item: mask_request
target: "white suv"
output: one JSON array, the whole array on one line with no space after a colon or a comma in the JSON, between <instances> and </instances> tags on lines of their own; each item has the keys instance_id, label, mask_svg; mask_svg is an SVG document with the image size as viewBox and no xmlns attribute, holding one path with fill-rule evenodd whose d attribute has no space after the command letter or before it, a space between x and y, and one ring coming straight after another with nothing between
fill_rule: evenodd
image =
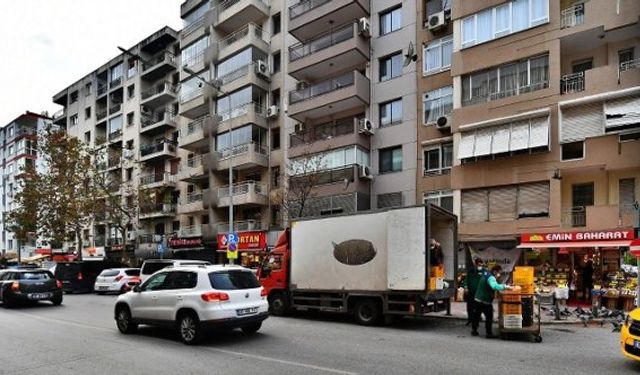
<instances>
[{"instance_id":1,"label":"white suv","mask_svg":"<svg viewBox=\"0 0 640 375\"><path fill-rule=\"evenodd\" d=\"M133 291L119 296L114 308L116 324L121 333L134 333L138 324L161 325L168 325L176 328L182 341L187 344L195 344L201 339L206 328L240 328L248 334L257 332L261 327L262 321L268 317L267 293L261 286L255 275L249 270L240 266L218 265L203 265L199 266L186 266L165 268L149 277L142 285L134 287Z\"/></svg>"}]
</instances>

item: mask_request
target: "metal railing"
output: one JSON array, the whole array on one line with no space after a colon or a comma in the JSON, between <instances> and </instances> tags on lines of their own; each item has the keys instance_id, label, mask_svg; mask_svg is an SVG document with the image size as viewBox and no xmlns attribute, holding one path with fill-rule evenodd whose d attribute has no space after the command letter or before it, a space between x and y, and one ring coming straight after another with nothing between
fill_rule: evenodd
<instances>
[{"instance_id":1,"label":"metal railing","mask_svg":"<svg viewBox=\"0 0 640 375\"><path fill-rule=\"evenodd\" d=\"M584 17L585 13L584 4L580 3L581 4L576 4L572 6L561 11L561 29L567 28L574 27L583 23L584 21Z\"/></svg>"},{"instance_id":2,"label":"metal railing","mask_svg":"<svg viewBox=\"0 0 640 375\"><path fill-rule=\"evenodd\" d=\"M171 176L169 172L157 172L159 173L154 173L147 175L141 176L139 177L139 181L140 185L144 185L161 182L169 182L170 180L170 176Z\"/></svg>"},{"instance_id":3,"label":"metal railing","mask_svg":"<svg viewBox=\"0 0 640 375\"><path fill-rule=\"evenodd\" d=\"M266 195L266 190L265 186L256 182L257 181L248 180L243 182L239 183L233 185L233 195L236 196L247 194L252 191L257 194ZM230 188L227 184L227 186L218 187L218 198L222 198L229 197L229 192Z\"/></svg>"},{"instance_id":4,"label":"metal railing","mask_svg":"<svg viewBox=\"0 0 640 375\"><path fill-rule=\"evenodd\" d=\"M119 112L122 108L122 103L114 103L109 109L109 114L113 114Z\"/></svg>"},{"instance_id":5,"label":"metal railing","mask_svg":"<svg viewBox=\"0 0 640 375\"><path fill-rule=\"evenodd\" d=\"M116 78L111 80L108 87L113 88L120 86L122 82L122 76Z\"/></svg>"},{"instance_id":6,"label":"metal railing","mask_svg":"<svg viewBox=\"0 0 640 375\"><path fill-rule=\"evenodd\" d=\"M175 61L175 56L171 52L167 51L162 51L162 52L150 58L147 62L143 64L143 73L158 65L164 63L173 64Z\"/></svg>"},{"instance_id":7,"label":"metal railing","mask_svg":"<svg viewBox=\"0 0 640 375\"><path fill-rule=\"evenodd\" d=\"M620 71L625 71L627 70L640 68L640 58L636 58L636 59L631 60L620 63L619 70Z\"/></svg>"},{"instance_id":8,"label":"metal railing","mask_svg":"<svg viewBox=\"0 0 640 375\"><path fill-rule=\"evenodd\" d=\"M153 112L149 114L142 114L141 119L141 127L143 128L159 123L163 121L171 121L175 119L175 114L170 109L165 109L164 111L158 112Z\"/></svg>"},{"instance_id":9,"label":"metal railing","mask_svg":"<svg viewBox=\"0 0 640 375\"><path fill-rule=\"evenodd\" d=\"M102 81L98 81L97 84L97 95L98 97L104 94L108 91L108 86L106 82Z\"/></svg>"},{"instance_id":10,"label":"metal railing","mask_svg":"<svg viewBox=\"0 0 640 375\"><path fill-rule=\"evenodd\" d=\"M66 113L65 109L62 109L54 113L52 117L54 121L55 121L63 117L66 117Z\"/></svg>"},{"instance_id":11,"label":"metal railing","mask_svg":"<svg viewBox=\"0 0 640 375\"><path fill-rule=\"evenodd\" d=\"M354 176L354 168L357 164L353 164L342 167L334 168L335 169L322 170L305 175L291 176L291 183L296 184L314 185L314 186L339 182L343 182L345 178L351 180Z\"/></svg>"},{"instance_id":12,"label":"metal railing","mask_svg":"<svg viewBox=\"0 0 640 375\"><path fill-rule=\"evenodd\" d=\"M259 103L251 102L223 112L219 112L217 115L219 116L221 122L230 120L247 114L252 107L256 114L261 117L266 117L266 108Z\"/></svg>"},{"instance_id":13,"label":"metal railing","mask_svg":"<svg viewBox=\"0 0 640 375\"><path fill-rule=\"evenodd\" d=\"M176 94L176 86L170 82L166 81L155 85L151 88L141 93L142 100L145 100L153 96L167 92Z\"/></svg>"},{"instance_id":14,"label":"metal railing","mask_svg":"<svg viewBox=\"0 0 640 375\"><path fill-rule=\"evenodd\" d=\"M561 94L567 94L584 91L585 87L585 76L584 72L579 72L577 73L569 74L561 77Z\"/></svg>"},{"instance_id":15,"label":"metal railing","mask_svg":"<svg viewBox=\"0 0 640 375\"><path fill-rule=\"evenodd\" d=\"M121 137L122 135L122 129L118 129L116 130L111 132L108 137L110 141L114 140Z\"/></svg>"},{"instance_id":16,"label":"metal railing","mask_svg":"<svg viewBox=\"0 0 640 375\"><path fill-rule=\"evenodd\" d=\"M329 2L331 0L302 0L296 4L289 7L289 15L291 20L304 14L316 8Z\"/></svg>"},{"instance_id":17,"label":"metal railing","mask_svg":"<svg viewBox=\"0 0 640 375\"><path fill-rule=\"evenodd\" d=\"M202 234L202 225L193 225L189 226L181 227L179 231L178 230L180 238L181 237L192 236L198 236Z\"/></svg>"},{"instance_id":18,"label":"metal railing","mask_svg":"<svg viewBox=\"0 0 640 375\"><path fill-rule=\"evenodd\" d=\"M168 139L164 139L157 143L153 144L142 145L140 148L140 152L141 158L155 153L159 153L167 151L170 152L176 152L176 146L174 141Z\"/></svg>"},{"instance_id":19,"label":"metal railing","mask_svg":"<svg viewBox=\"0 0 640 375\"><path fill-rule=\"evenodd\" d=\"M158 213L167 214L175 213L176 205L172 203L159 203L155 204L146 204L140 206L140 214L154 214Z\"/></svg>"},{"instance_id":20,"label":"metal railing","mask_svg":"<svg viewBox=\"0 0 640 375\"><path fill-rule=\"evenodd\" d=\"M266 147L257 143L251 142L241 145L237 145L232 148L228 148L218 151L217 152L219 160L223 160L232 156L237 156L242 155L248 153L252 150L259 154L267 156L267 151Z\"/></svg>"},{"instance_id":21,"label":"metal railing","mask_svg":"<svg viewBox=\"0 0 640 375\"><path fill-rule=\"evenodd\" d=\"M147 244L154 243L158 243L162 241L162 235L147 233L142 234L138 235L139 243Z\"/></svg>"},{"instance_id":22,"label":"metal railing","mask_svg":"<svg viewBox=\"0 0 640 375\"><path fill-rule=\"evenodd\" d=\"M355 134L356 130L353 118L346 118L314 126L310 129L303 132L293 133L290 134L290 147L298 147L296 146L312 143L318 141L330 139L344 135L351 134Z\"/></svg>"},{"instance_id":23,"label":"metal railing","mask_svg":"<svg viewBox=\"0 0 640 375\"><path fill-rule=\"evenodd\" d=\"M181 129L181 135L182 137L186 137L191 135L203 129L204 123L209 115L205 115L205 116L200 117L188 123L184 129Z\"/></svg>"},{"instance_id":24,"label":"metal railing","mask_svg":"<svg viewBox=\"0 0 640 375\"><path fill-rule=\"evenodd\" d=\"M563 210L562 215L562 221L565 226L576 227L582 227L586 226L586 207L582 206L576 206L578 207L573 207L569 209Z\"/></svg>"},{"instance_id":25,"label":"metal railing","mask_svg":"<svg viewBox=\"0 0 640 375\"><path fill-rule=\"evenodd\" d=\"M107 238L106 246L120 245L123 244L123 239L121 238L116 238L110 237L112 238Z\"/></svg>"},{"instance_id":26,"label":"metal railing","mask_svg":"<svg viewBox=\"0 0 640 375\"><path fill-rule=\"evenodd\" d=\"M245 231L260 230L264 229L262 223L256 220L248 220L244 221L234 221L234 231ZM217 229L218 233L223 233L229 231L229 222L225 222L217 224Z\"/></svg>"},{"instance_id":27,"label":"metal railing","mask_svg":"<svg viewBox=\"0 0 640 375\"><path fill-rule=\"evenodd\" d=\"M250 34L251 31L256 36L268 43L268 34L264 31L257 25L253 23L249 23L248 25L241 29L218 41L218 49L219 51L225 48L229 47L238 42L242 40Z\"/></svg>"},{"instance_id":28,"label":"metal railing","mask_svg":"<svg viewBox=\"0 0 640 375\"><path fill-rule=\"evenodd\" d=\"M228 9L234 5L240 2L242 0L224 0L219 3L220 12L222 12ZM266 5L268 5L268 1L266 0L258 0L261 2L265 4Z\"/></svg>"},{"instance_id":29,"label":"metal railing","mask_svg":"<svg viewBox=\"0 0 640 375\"><path fill-rule=\"evenodd\" d=\"M346 87L351 86L355 83L355 72L349 72L349 73L324 81L312 85L299 90L289 91L289 103L292 104L311 99Z\"/></svg>"},{"instance_id":30,"label":"metal railing","mask_svg":"<svg viewBox=\"0 0 640 375\"><path fill-rule=\"evenodd\" d=\"M96 110L96 119L100 120L100 119L104 118L108 115L108 111L106 108L103 110Z\"/></svg>"},{"instance_id":31,"label":"metal railing","mask_svg":"<svg viewBox=\"0 0 640 375\"><path fill-rule=\"evenodd\" d=\"M292 62L345 41L353 38L355 34L354 31L354 24L350 22L317 36L312 39L293 45L289 47L289 61Z\"/></svg>"},{"instance_id":32,"label":"metal railing","mask_svg":"<svg viewBox=\"0 0 640 375\"><path fill-rule=\"evenodd\" d=\"M203 194L201 190L196 192L191 192L187 194L185 198L180 202L183 204L190 204L200 202L202 202L203 198Z\"/></svg>"}]
</instances>

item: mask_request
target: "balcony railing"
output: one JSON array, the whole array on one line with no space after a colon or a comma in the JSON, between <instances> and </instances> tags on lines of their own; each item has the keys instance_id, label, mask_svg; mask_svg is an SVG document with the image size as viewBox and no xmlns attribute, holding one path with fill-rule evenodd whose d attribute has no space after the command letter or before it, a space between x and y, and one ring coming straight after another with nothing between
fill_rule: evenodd
<instances>
[{"instance_id":1,"label":"balcony railing","mask_svg":"<svg viewBox=\"0 0 640 375\"><path fill-rule=\"evenodd\" d=\"M566 75L561 77L561 94L567 94L579 92L584 91L585 87L585 76L584 72L575 73Z\"/></svg>"},{"instance_id":2,"label":"balcony railing","mask_svg":"<svg viewBox=\"0 0 640 375\"><path fill-rule=\"evenodd\" d=\"M218 46L219 50L229 47L238 42L242 40L252 31L258 38L263 39L266 43L268 38L267 33L263 31L260 27L252 23L251 23L243 28L231 34L218 42Z\"/></svg>"},{"instance_id":3,"label":"balcony railing","mask_svg":"<svg viewBox=\"0 0 640 375\"><path fill-rule=\"evenodd\" d=\"M248 103L229 110L223 112L219 112L218 115L220 118L220 122L226 121L248 114L249 110L253 108L256 114L262 117L266 117L266 108L262 105L258 103L252 103Z\"/></svg>"},{"instance_id":4,"label":"balcony railing","mask_svg":"<svg viewBox=\"0 0 640 375\"><path fill-rule=\"evenodd\" d=\"M158 243L162 242L162 235L146 233L138 236L139 242L139 243L143 244L147 244Z\"/></svg>"},{"instance_id":5,"label":"balcony railing","mask_svg":"<svg viewBox=\"0 0 640 375\"><path fill-rule=\"evenodd\" d=\"M166 92L176 93L176 86L170 82L166 81L159 84L153 85L155 86L141 93L142 101L156 95Z\"/></svg>"},{"instance_id":6,"label":"balcony railing","mask_svg":"<svg viewBox=\"0 0 640 375\"><path fill-rule=\"evenodd\" d=\"M251 180L233 185L233 196L243 195L253 191L257 194L266 194L266 186L259 184L255 181L249 181ZM222 198L229 197L229 185L218 188L218 198Z\"/></svg>"},{"instance_id":7,"label":"balcony railing","mask_svg":"<svg viewBox=\"0 0 640 375\"><path fill-rule=\"evenodd\" d=\"M195 236L200 236L202 233L202 225L193 225L189 226L181 227L179 231L178 230L179 234L180 237Z\"/></svg>"},{"instance_id":8,"label":"balcony railing","mask_svg":"<svg viewBox=\"0 0 640 375\"><path fill-rule=\"evenodd\" d=\"M310 184L314 186L339 182L343 182L347 179L351 180L354 175L354 164L342 167L326 170L319 171L309 175L291 176L291 182L294 184L299 183L306 184Z\"/></svg>"},{"instance_id":9,"label":"balcony railing","mask_svg":"<svg viewBox=\"0 0 640 375\"><path fill-rule=\"evenodd\" d=\"M183 29L182 32L183 37L185 37L193 33L194 32L204 24L204 21L206 14L205 14L200 17L192 22Z\"/></svg>"},{"instance_id":10,"label":"balcony railing","mask_svg":"<svg viewBox=\"0 0 640 375\"><path fill-rule=\"evenodd\" d=\"M234 231L247 231L260 230L264 229L261 222L256 220L248 220L244 221L234 221L234 228L233 226ZM219 223L217 226L218 233L225 233L229 231L229 222L225 223Z\"/></svg>"},{"instance_id":11,"label":"balcony railing","mask_svg":"<svg viewBox=\"0 0 640 375\"><path fill-rule=\"evenodd\" d=\"M115 130L110 133L109 134L109 140L111 141L121 137L122 135L122 129L118 129L116 130Z\"/></svg>"},{"instance_id":12,"label":"balcony railing","mask_svg":"<svg viewBox=\"0 0 640 375\"><path fill-rule=\"evenodd\" d=\"M237 145L232 148L228 148L218 151L218 156L219 160L223 160L232 156L237 156L248 153L252 149L256 152L263 155L267 155L267 151L266 147L257 143L248 143L240 145Z\"/></svg>"},{"instance_id":13,"label":"balcony railing","mask_svg":"<svg viewBox=\"0 0 640 375\"><path fill-rule=\"evenodd\" d=\"M98 97L104 94L108 91L108 86L106 82L100 82L100 80L97 84L97 95Z\"/></svg>"},{"instance_id":14,"label":"balcony railing","mask_svg":"<svg viewBox=\"0 0 640 375\"><path fill-rule=\"evenodd\" d=\"M171 140L167 139L163 139L154 144L144 145L140 147L140 153L141 157L142 157L156 153L163 152L165 149L165 145L167 145L167 150L170 152L175 152L176 148L175 142Z\"/></svg>"},{"instance_id":15,"label":"balcony railing","mask_svg":"<svg viewBox=\"0 0 640 375\"><path fill-rule=\"evenodd\" d=\"M123 244L123 239L121 238L107 238L107 240L106 245L109 246L119 245Z\"/></svg>"},{"instance_id":16,"label":"balcony railing","mask_svg":"<svg viewBox=\"0 0 640 375\"><path fill-rule=\"evenodd\" d=\"M301 145L312 143L317 141L331 139L340 136L355 133L355 128L353 118L347 118L328 123L317 125L306 131L297 133L290 133L290 147L295 147Z\"/></svg>"},{"instance_id":17,"label":"balcony railing","mask_svg":"<svg viewBox=\"0 0 640 375\"><path fill-rule=\"evenodd\" d=\"M636 69L640 68L640 58L636 58L636 59L631 60L620 63L619 71L624 71L632 69Z\"/></svg>"},{"instance_id":18,"label":"balcony railing","mask_svg":"<svg viewBox=\"0 0 640 375\"><path fill-rule=\"evenodd\" d=\"M109 109L109 114L113 114L118 112L120 111L122 107L122 103L113 103Z\"/></svg>"},{"instance_id":19,"label":"balcony railing","mask_svg":"<svg viewBox=\"0 0 640 375\"><path fill-rule=\"evenodd\" d=\"M52 117L54 121L55 121L64 117L66 117L66 113L65 109L62 109L54 113Z\"/></svg>"},{"instance_id":20,"label":"balcony railing","mask_svg":"<svg viewBox=\"0 0 640 375\"><path fill-rule=\"evenodd\" d=\"M186 133L182 136L189 136L203 129L204 123L208 116L209 115L205 115L192 121L188 123L185 129L183 129L184 133Z\"/></svg>"},{"instance_id":21,"label":"balcony railing","mask_svg":"<svg viewBox=\"0 0 640 375\"><path fill-rule=\"evenodd\" d=\"M173 63L175 60L175 56L171 53L168 51L164 51L154 56L145 63L143 65L143 72L145 72L150 69L159 64L165 62L169 63Z\"/></svg>"},{"instance_id":22,"label":"balcony railing","mask_svg":"<svg viewBox=\"0 0 640 375\"><path fill-rule=\"evenodd\" d=\"M584 22L585 8L583 3L579 3L572 6L561 11L561 29L567 28L574 27L583 23Z\"/></svg>"},{"instance_id":23,"label":"balcony railing","mask_svg":"<svg viewBox=\"0 0 640 375\"><path fill-rule=\"evenodd\" d=\"M140 206L140 214L153 214L157 213L168 214L175 213L176 206L172 203L160 203L156 204L146 204Z\"/></svg>"},{"instance_id":24,"label":"balcony railing","mask_svg":"<svg viewBox=\"0 0 640 375\"><path fill-rule=\"evenodd\" d=\"M144 185L161 182L168 181L170 180L170 176L171 176L169 172L160 172L156 173L153 173L148 175L140 176L139 181L140 181L140 185Z\"/></svg>"},{"instance_id":25,"label":"balcony railing","mask_svg":"<svg viewBox=\"0 0 640 375\"><path fill-rule=\"evenodd\" d=\"M122 76L119 77L111 79L109 86L110 88L114 88L120 86L122 82Z\"/></svg>"},{"instance_id":26,"label":"balcony railing","mask_svg":"<svg viewBox=\"0 0 640 375\"><path fill-rule=\"evenodd\" d=\"M352 22L338 27L302 43L298 43L290 47L289 48L289 61L292 62L340 43L353 38L354 36L354 27Z\"/></svg>"},{"instance_id":27,"label":"balcony railing","mask_svg":"<svg viewBox=\"0 0 640 375\"><path fill-rule=\"evenodd\" d=\"M159 112L153 112L150 114L143 114L141 117L141 124L142 128L144 128L166 120L169 121L173 120L176 117L172 110L167 110Z\"/></svg>"},{"instance_id":28,"label":"balcony railing","mask_svg":"<svg viewBox=\"0 0 640 375\"><path fill-rule=\"evenodd\" d=\"M355 81L355 76L353 72L349 72L349 73L321 82L312 85L302 89L289 92L289 103L292 104L307 100L353 85Z\"/></svg>"},{"instance_id":29,"label":"balcony railing","mask_svg":"<svg viewBox=\"0 0 640 375\"><path fill-rule=\"evenodd\" d=\"M222 12L228 9L234 5L240 2L240 0L225 0L221 2L220 2L219 6L220 12ZM267 5L268 5L268 1L266 0L259 0L262 2Z\"/></svg>"},{"instance_id":30,"label":"balcony railing","mask_svg":"<svg viewBox=\"0 0 640 375\"><path fill-rule=\"evenodd\" d=\"M563 210L562 219L564 226L573 227L586 227L586 208L583 206L576 206L578 207L573 207L569 209Z\"/></svg>"},{"instance_id":31,"label":"balcony railing","mask_svg":"<svg viewBox=\"0 0 640 375\"><path fill-rule=\"evenodd\" d=\"M181 202L184 204L190 204L200 202L202 202L203 198L203 194L202 191L197 191L199 192L194 192L188 193L184 200Z\"/></svg>"},{"instance_id":32,"label":"balcony railing","mask_svg":"<svg viewBox=\"0 0 640 375\"><path fill-rule=\"evenodd\" d=\"M99 120L104 118L107 117L108 111L106 108L103 110L96 110L96 119Z\"/></svg>"},{"instance_id":33,"label":"balcony railing","mask_svg":"<svg viewBox=\"0 0 640 375\"><path fill-rule=\"evenodd\" d=\"M320 6L329 2L331 0L301 0L300 2L290 7L289 6L289 11L290 19L293 19L302 15Z\"/></svg>"}]
</instances>

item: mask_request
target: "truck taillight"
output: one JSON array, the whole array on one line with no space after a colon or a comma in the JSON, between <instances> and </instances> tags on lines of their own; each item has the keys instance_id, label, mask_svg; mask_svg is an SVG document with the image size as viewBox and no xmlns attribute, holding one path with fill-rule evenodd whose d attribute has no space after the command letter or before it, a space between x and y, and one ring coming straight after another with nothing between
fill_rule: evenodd
<instances>
[{"instance_id":1,"label":"truck taillight","mask_svg":"<svg viewBox=\"0 0 640 375\"><path fill-rule=\"evenodd\" d=\"M77 275L77 280L78 280L82 281L83 279L83 275L80 271Z\"/></svg>"},{"instance_id":2,"label":"truck taillight","mask_svg":"<svg viewBox=\"0 0 640 375\"><path fill-rule=\"evenodd\" d=\"M224 301L228 301L230 296L226 293L220 292L209 292L207 293L203 293L201 296L202 300L206 302Z\"/></svg>"},{"instance_id":3,"label":"truck taillight","mask_svg":"<svg viewBox=\"0 0 640 375\"><path fill-rule=\"evenodd\" d=\"M116 277L115 276L115 280L116 282L120 281L123 277L124 276L120 275Z\"/></svg>"},{"instance_id":4,"label":"truck taillight","mask_svg":"<svg viewBox=\"0 0 640 375\"><path fill-rule=\"evenodd\" d=\"M15 292L20 290L20 285L18 281L14 281L11 286L11 290Z\"/></svg>"},{"instance_id":5,"label":"truck taillight","mask_svg":"<svg viewBox=\"0 0 640 375\"><path fill-rule=\"evenodd\" d=\"M63 286L63 285L62 281L58 280L56 280L56 282L57 288L61 289Z\"/></svg>"},{"instance_id":6,"label":"truck taillight","mask_svg":"<svg viewBox=\"0 0 640 375\"><path fill-rule=\"evenodd\" d=\"M260 293L261 297L266 297L268 295L268 291L264 288L262 288Z\"/></svg>"}]
</instances>

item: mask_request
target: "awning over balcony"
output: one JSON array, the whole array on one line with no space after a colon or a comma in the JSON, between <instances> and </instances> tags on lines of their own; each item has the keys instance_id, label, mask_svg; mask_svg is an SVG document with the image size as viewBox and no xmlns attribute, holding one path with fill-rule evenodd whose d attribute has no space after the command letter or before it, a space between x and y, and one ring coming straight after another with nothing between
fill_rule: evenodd
<instances>
[{"instance_id":1,"label":"awning over balcony","mask_svg":"<svg viewBox=\"0 0 640 375\"><path fill-rule=\"evenodd\" d=\"M635 237L635 233L633 229L626 229L622 230L607 230L599 231L577 232L543 233L529 233L521 235L521 242L518 248L527 248L531 249L546 248L611 248L626 247L630 246Z\"/></svg>"},{"instance_id":2,"label":"awning over balcony","mask_svg":"<svg viewBox=\"0 0 640 375\"><path fill-rule=\"evenodd\" d=\"M613 131L635 126L640 126L640 96L627 96L629 97L620 98L605 102L605 118L606 120L605 125L606 131Z\"/></svg>"}]
</instances>

